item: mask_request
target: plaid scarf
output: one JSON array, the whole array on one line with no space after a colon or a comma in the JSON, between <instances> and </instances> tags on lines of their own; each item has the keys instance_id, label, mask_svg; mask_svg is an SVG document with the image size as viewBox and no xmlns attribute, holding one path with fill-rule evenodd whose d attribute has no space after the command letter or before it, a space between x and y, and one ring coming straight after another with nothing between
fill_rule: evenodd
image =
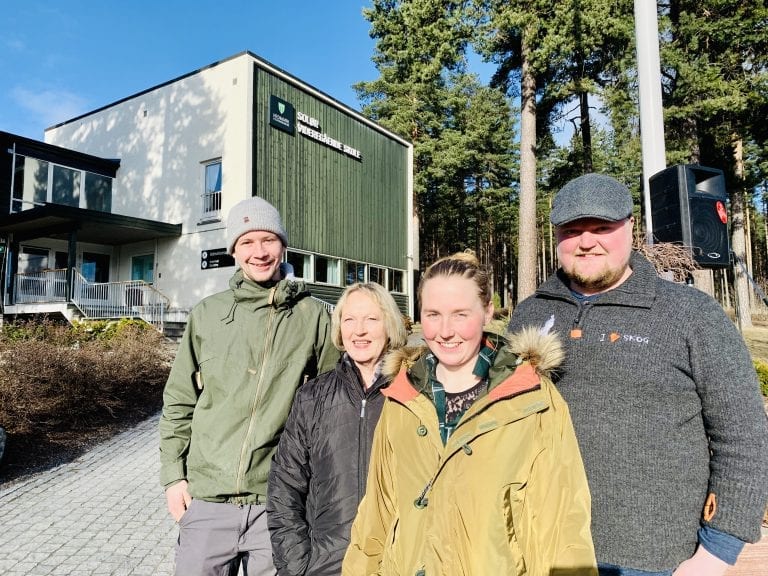
<instances>
[{"instance_id":1,"label":"plaid scarf","mask_svg":"<svg viewBox=\"0 0 768 576\"><path fill-rule=\"evenodd\" d=\"M438 359L431 351L424 357L428 370L428 380L431 387L433 399L438 416L441 438L444 445L458 424L461 418L472 403L467 402L451 421L447 420L447 406L446 393L442 384L437 380L436 373ZM495 358L497 350L486 339L481 347L472 373L479 378L483 390L478 396L487 390L489 370Z\"/></svg>"}]
</instances>

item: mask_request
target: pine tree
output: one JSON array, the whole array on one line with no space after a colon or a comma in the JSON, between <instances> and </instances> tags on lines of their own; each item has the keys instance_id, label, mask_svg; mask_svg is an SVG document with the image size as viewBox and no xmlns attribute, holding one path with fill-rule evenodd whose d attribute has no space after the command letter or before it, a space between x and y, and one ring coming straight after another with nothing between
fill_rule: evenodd
<instances>
[{"instance_id":1,"label":"pine tree","mask_svg":"<svg viewBox=\"0 0 768 576\"><path fill-rule=\"evenodd\" d=\"M501 195L509 205L509 184L513 167L514 133L508 104L501 92L481 86L478 79L466 71L466 49L471 33L464 2L447 0L374 0L372 8L364 10L364 15L371 23L371 35L377 42L373 60L380 74L379 79L355 85L366 115L411 141L414 146L414 189L420 232L420 259L425 265L446 254L469 247L477 249L483 260L495 262L496 244L507 240L507 234L498 239L499 223L509 219L509 207L495 213ZM496 276L500 286L509 270L498 268Z\"/></svg>"},{"instance_id":2,"label":"pine tree","mask_svg":"<svg viewBox=\"0 0 768 576\"><path fill-rule=\"evenodd\" d=\"M518 300L532 294L541 277L536 268L538 252L537 231L537 158L551 146L552 139L549 133L552 119L561 113L563 107L576 100L579 107L579 133L581 156L573 159L570 176L593 170L592 133L589 95L612 78L610 63L627 49L631 36L631 20L627 13L628 0L566 0L555 3L538 0L476 0L475 4L483 35L476 41L480 51L488 60L499 64L493 82L512 95L519 95L521 113L519 210L520 214L518 270Z\"/></svg>"},{"instance_id":3,"label":"pine tree","mask_svg":"<svg viewBox=\"0 0 768 576\"><path fill-rule=\"evenodd\" d=\"M759 160L743 155L744 148L764 149L767 141L764 117L754 112L768 110L768 11L763 0L756 2L742 2L738 0L673 0L661 7L661 16L663 92L668 156L672 163L696 163L724 170L731 201L732 252L737 262L745 262L747 252L745 229L748 194L759 182L751 165ZM741 327L751 327L748 281L740 264L734 269Z\"/></svg>"}]
</instances>

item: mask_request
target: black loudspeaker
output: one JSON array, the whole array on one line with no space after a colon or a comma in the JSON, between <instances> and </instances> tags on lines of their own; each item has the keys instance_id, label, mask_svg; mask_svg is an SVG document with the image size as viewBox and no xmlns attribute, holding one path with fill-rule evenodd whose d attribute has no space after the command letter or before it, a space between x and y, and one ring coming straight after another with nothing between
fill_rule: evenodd
<instances>
[{"instance_id":1,"label":"black loudspeaker","mask_svg":"<svg viewBox=\"0 0 768 576\"><path fill-rule=\"evenodd\" d=\"M654 241L661 242L679 243L691 249L694 260L703 268L724 268L729 266L730 260L729 238L727 220L725 179L721 170L694 165L675 165L657 173L649 178L651 211Z\"/></svg>"}]
</instances>

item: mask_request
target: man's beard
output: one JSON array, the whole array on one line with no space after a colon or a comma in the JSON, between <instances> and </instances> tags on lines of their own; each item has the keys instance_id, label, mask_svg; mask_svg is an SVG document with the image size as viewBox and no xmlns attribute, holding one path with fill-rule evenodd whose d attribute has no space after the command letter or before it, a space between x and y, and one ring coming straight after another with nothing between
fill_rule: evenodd
<instances>
[{"instance_id":1,"label":"man's beard","mask_svg":"<svg viewBox=\"0 0 768 576\"><path fill-rule=\"evenodd\" d=\"M564 268L563 270L567 278L571 281L572 287L577 287L585 292L594 293L599 293L607 290L617 284L621 279L628 267L628 262L623 266L616 269L606 269L599 273L590 275L582 275L575 270L576 266L569 270Z\"/></svg>"}]
</instances>

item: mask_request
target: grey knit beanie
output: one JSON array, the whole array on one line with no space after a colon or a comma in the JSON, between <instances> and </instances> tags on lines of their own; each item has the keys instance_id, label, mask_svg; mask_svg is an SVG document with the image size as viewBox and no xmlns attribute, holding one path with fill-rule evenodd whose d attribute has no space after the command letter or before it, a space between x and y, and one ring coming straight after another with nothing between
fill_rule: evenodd
<instances>
[{"instance_id":1,"label":"grey knit beanie","mask_svg":"<svg viewBox=\"0 0 768 576\"><path fill-rule=\"evenodd\" d=\"M284 246L288 246L287 235L279 213L275 207L260 197L254 196L238 203L229 211L227 222L227 231L228 253L233 254L235 244L239 237L248 232L258 230L271 232L279 236Z\"/></svg>"},{"instance_id":2,"label":"grey knit beanie","mask_svg":"<svg viewBox=\"0 0 768 576\"><path fill-rule=\"evenodd\" d=\"M631 192L628 188L610 176L601 174L589 173L572 180L562 187L554 198L550 218L552 225L559 226L583 218L594 218L613 222L622 220L632 215L633 203Z\"/></svg>"}]
</instances>

